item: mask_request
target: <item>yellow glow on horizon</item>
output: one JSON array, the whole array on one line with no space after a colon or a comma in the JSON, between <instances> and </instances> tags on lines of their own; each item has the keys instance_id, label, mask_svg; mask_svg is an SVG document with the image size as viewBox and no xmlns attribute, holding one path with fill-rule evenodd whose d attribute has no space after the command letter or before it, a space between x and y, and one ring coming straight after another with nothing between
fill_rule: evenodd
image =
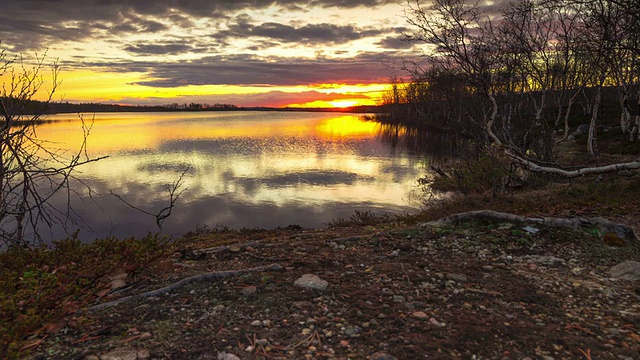
<instances>
[{"instance_id":1,"label":"yellow glow on horizon","mask_svg":"<svg viewBox=\"0 0 640 360\"><path fill-rule=\"evenodd\" d=\"M329 103L335 108L345 108L354 106L359 105L359 101L357 100L337 100L335 101L330 101Z\"/></svg>"},{"instance_id":2,"label":"yellow glow on horizon","mask_svg":"<svg viewBox=\"0 0 640 360\"><path fill-rule=\"evenodd\" d=\"M344 84L336 83L287 86L251 86L229 85L187 85L172 87L156 87L143 84L155 80L143 72L115 72L102 69L67 70L63 68L58 78L61 83L54 94L53 101L87 102L153 105L190 102L205 103L234 103L232 99L241 98L245 101L239 106L310 107L341 108L362 105L374 105L388 86L380 83L362 84ZM46 100L52 79L44 70L42 74L45 82L41 91L36 94L35 99ZM260 94L268 94L273 92L279 92L276 102L271 103ZM7 74L0 76L0 83L7 83L9 79ZM286 103L287 94L291 94L292 102ZM255 104L251 103L252 95L256 96ZM231 99L226 101L217 99Z\"/></svg>"}]
</instances>

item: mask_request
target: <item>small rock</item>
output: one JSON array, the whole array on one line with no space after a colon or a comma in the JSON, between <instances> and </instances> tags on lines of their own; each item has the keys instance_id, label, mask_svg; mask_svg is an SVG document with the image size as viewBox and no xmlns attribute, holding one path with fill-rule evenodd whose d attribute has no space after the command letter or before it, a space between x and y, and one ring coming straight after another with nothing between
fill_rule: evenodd
<instances>
[{"instance_id":1,"label":"small rock","mask_svg":"<svg viewBox=\"0 0 640 360\"><path fill-rule=\"evenodd\" d=\"M623 280L640 281L640 262L631 260L629 260L614 266L610 269L610 273L612 277Z\"/></svg>"},{"instance_id":2,"label":"small rock","mask_svg":"<svg viewBox=\"0 0 640 360\"><path fill-rule=\"evenodd\" d=\"M228 248L229 251L233 253L237 253L241 251L241 248L237 246L232 246Z\"/></svg>"},{"instance_id":3,"label":"small rock","mask_svg":"<svg viewBox=\"0 0 640 360\"><path fill-rule=\"evenodd\" d=\"M152 337L152 334L148 332L145 332L140 334L140 340L144 340L148 339Z\"/></svg>"},{"instance_id":4,"label":"small rock","mask_svg":"<svg viewBox=\"0 0 640 360\"><path fill-rule=\"evenodd\" d=\"M465 282L467 281L467 277L465 275L461 274L447 274L446 277L447 279L452 280L459 282Z\"/></svg>"},{"instance_id":5,"label":"small rock","mask_svg":"<svg viewBox=\"0 0 640 360\"><path fill-rule=\"evenodd\" d=\"M538 233L541 230L537 228L532 226L527 226L522 229L529 233L534 235Z\"/></svg>"},{"instance_id":6,"label":"small rock","mask_svg":"<svg viewBox=\"0 0 640 360\"><path fill-rule=\"evenodd\" d=\"M233 354L228 353L224 352L218 353L217 360L241 360L239 357Z\"/></svg>"},{"instance_id":7,"label":"small rock","mask_svg":"<svg viewBox=\"0 0 640 360\"><path fill-rule=\"evenodd\" d=\"M357 326L353 327L350 326L345 329L344 332L346 335L354 337L356 335L360 333L361 329L358 327Z\"/></svg>"},{"instance_id":8,"label":"small rock","mask_svg":"<svg viewBox=\"0 0 640 360\"><path fill-rule=\"evenodd\" d=\"M539 265L548 266L564 265L567 262L563 259L552 256L529 255L524 258L527 260L533 262Z\"/></svg>"},{"instance_id":9,"label":"small rock","mask_svg":"<svg viewBox=\"0 0 640 360\"><path fill-rule=\"evenodd\" d=\"M394 296L393 297L393 302L400 303L404 303L406 300L404 296L396 295Z\"/></svg>"},{"instance_id":10,"label":"small rock","mask_svg":"<svg viewBox=\"0 0 640 360\"><path fill-rule=\"evenodd\" d=\"M150 358L150 354L148 350L144 349L138 349L131 347L121 347L100 356L100 360L144 360Z\"/></svg>"},{"instance_id":11,"label":"small rock","mask_svg":"<svg viewBox=\"0 0 640 360\"><path fill-rule=\"evenodd\" d=\"M427 314L421 311L417 311L413 313L412 312L412 316L419 319L424 320L428 319L430 317Z\"/></svg>"},{"instance_id":12,"label":"small rock","mask_svg":"<svg viewBox=\"0 0 640 360\"><path fill-rule=\"evenodd\" d=\"M264 323L260 320L253 320L255 321L251 322L251 326L256 327L261 327L263 324Z\"/></svg>"},{"instance_id":13,"label":"small rock","mask_svg":"<svg viewBox=\"0 0 640 360\"><path fill-rule=\"evenodd\" d=\"M397 358L389 354L388 354L380 352L372 355L371 354L370 360L397 360Z\"/></svg>"},{"instance_id":14,"label":"small rock","mask_svg":"<svg viewBox=\"0 0 640 360\"><path fill-rule=\"evenodd\" d=\"M265 346L269 344L269 341L266 339L257 339L256 341L256 345Z\"/></svg>"},{"instance_id":15,"label":"small rock","mask_svg":"<svg viewBox=\"0 0 640 360\"><path fill-rule=\"evenodd\" d=\"M212 310L215 312L221 312L225 310L225 306L223 305L218 305L214 306Z\"/></svg>"},{"instance_id":16,"label":"small rock","mask_svg":"<svg viewBox=\"0 0 640 360\"><path fill-rule=\"evenodd\" d=\"M328 282L324 280L313 274L305 274L293 283L296 286L312 289L323 291L328 287Z\"/></svg>"},{"instance_id":17,"label":"small rock","mask_svg":"<svg viewBox=\"0 0 640 360\"><path fill-rule=\"evenodd\" d=\"M445 324L438 321L434 318L430 318L429 321L429 322L437 327L444 327L445 325Z\"/></svg>"},{"instance_id":18,"label":"small rock","mask_svg":"<svg viewBox=\"0 0 640 360\"><path fill-rule=\"evenodd\" d=\"M381 294L384 295L392 295L394 294L393 291L387 288L384 288L381 290Z\"/></svg>"},{"instance_id":19,"label":"small rock","mask_svg":"<svg viewBox=\"0 0 640 360\"><path fill-rule=\"evenodd\" d=\"M255 286L248 286L246 287L245 287L241 290L240 291L241 294L245 296L249 296L254 294L257 293L257 287Z\"/></svg>"},{"instance_id":20,"label":"small rock","mask_svg":"<svg viewBox=\"0 0 640 360\"><path fill-rule=\"evenodd\" d=\"M298 309L312 309L316 306L314 304L308 301L296 301L292 303L293 306Z\"/></svg>"}]
</instances>

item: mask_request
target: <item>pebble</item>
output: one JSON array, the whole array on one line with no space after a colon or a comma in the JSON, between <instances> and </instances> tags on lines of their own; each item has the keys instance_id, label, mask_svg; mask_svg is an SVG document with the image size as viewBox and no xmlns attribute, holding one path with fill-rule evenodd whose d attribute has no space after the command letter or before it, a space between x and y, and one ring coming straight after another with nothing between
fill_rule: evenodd
<instances>
[{"instance_id":1,"label":"pebble","mask_svg":"<svg viewBox=\"0 0 640 360\"><path fill-rule=\"evenodd\" d=\"M121 360L125 359L142 360L149 359L150 355L149 351L145 349L138 349L131 347L121 347L100 356L100 360Z\"/></svg>"},{"instance_id":2,"label":"pebble","mask_svg":"<svg viewBox=\"0 0 640 360\"><path fill-rule=\"evenodd\" d=\"M350 326L345 329L344 332L346 335L354 337L355 336L360 333L361 329L358 327L357 326L353 327Z\"/></svg>"},{"instance_id":3,"label":"pebble","mask_svg":"<svg viewBox=\"0 0 640 360\"><path fill-rule=\"evenodd\" d=\"M467 281L467 277L465 275L461 274L447 274L446 277L447 279L452 280L459 282L465 282Z\"/></svg>"},{"instance_id":4,"label":"pebble","mask_svg":"<svg viewBox=\"0 0 640 360\"><path fill-rule=\"evenodd\" d=\"M266 339L257 339L256 341L256 345L265 346L269 344L269 341Z\"/></svg>"},{"instance_id":5,"label":"pebble","mask_svg":"<svg viewBox=\"0 0 640 360\"><path fill-rule=\"evenodd\" d=\"M218 353L217 360L239 360L241 359L237 356L236 355L224 352Z\"/></svg>"},{"instance_id":6,"label":"pebble","mask_svg":"<svg viewBox=\"0 0 640 360\"><path fill-rule=\"evenodd\" d=\"M397 358L389 354L380 352L372 355L371 354L370 360L397 360Z\"/></svg>"},{"instance_id":7,"label":"pebble","mask_svg":"<svg viewBox=\"0 0 640 360\"><path fill-rule=\"evenodd\" d=\"M429 322L437 327L444 327L445 325L445 324L438 321L434 318L430 318L429 321Z\"/></svg>"},{"instance_id":8,"label":"pebble","mask_svg":"<svg viewBox=\"0 0 640 360\"><path fill-rule=\"evenodd\" d=\"M406 300L404 296L396 295L397 296L393 296L393 302L400 303L404 303Z\"/></svg>"},{"instance_id":9,"label":"pebble","mask_svg":"<svg viewBox=\"0 0 640 360\"><path fill-rule=\"evenodd\" d=\"M257 293L257 287L255 286L248 286L246 287L245 287L241 290L240 291L241 294L245 296L249 296L254 294Z\"/></svg>"},{"instance_id":10,"label":"pebble","mask_svg":"<svg viewBox=\"0 0 640 360\"><path fill-rule=\"evenodd\" d=\"M425 320L429 318L429 316L425 313L422 311L417 311L413 313L412 312L412 316L418 319Z\"/></svg>"},{"instance_id":11,"label":"pebble","mask_svg":"<svg viewBox=\"0 0 640 360\"><path fill-rule=\"evenodd\" d=\"M225 310L225 306L223 305L217 305L213 307L213 311L218 313L223 311Z\"/></svg>"},{"instance_id":12,"label":"pebble","mask_svg":"<svg viewBox=\"0 0 640 360\"><path fill-rule=\"evenodd\" d=\"M313 274L305 274L293 283L296 286L312 289L323 291L328 287L328 282L324 280Z\"/></svg>"},{"instance_id":13,"label":"pebble","mask_svg":"<svg viewBox=\"0 0 640 360\"><path fill-rule=\"evenodd\" d=\"M256 327L261 327L263 324L264 323L260 320L253 320L255 321L251 322L251 326Z\"/></svg>"}]
</instances>

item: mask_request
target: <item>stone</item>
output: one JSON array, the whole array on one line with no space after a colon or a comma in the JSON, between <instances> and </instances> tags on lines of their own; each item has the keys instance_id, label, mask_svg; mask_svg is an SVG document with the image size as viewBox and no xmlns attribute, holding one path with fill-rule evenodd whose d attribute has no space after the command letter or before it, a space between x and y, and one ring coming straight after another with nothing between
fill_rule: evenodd
<instances>
[{"instance_id":1,"label":"stone","mask_svg":"<svg viewBox=\"0 0 640 360\"><path fill-rule=\"evenodd\" d=\"M552 266L563 265L567 262L563 259L552 256L528 255L530 256L525 256L525 259L539 265L548 266Z\"/></svg>"},{"instance_id":2,"label":"stone","mask_svg":"<svg viewBox=\"0 0 640 360\"><path fill-rule=\"evenodd\" d=\"M425 320L429 318L429 316L425 313L422 311L417 311L413 313L412 312L412 316L418 319Z\"/></svg>"},{"instance_id":3,"label":"stone","mask_svg":"<svg viewBox=\"0 0 640 360\"><path fill-rule=\"evenodd\" d=\"M430 318L429 321L432 324L437 327L444 327L445 325L445 324L438 321L434 318Z\"/></svg>"},{"instance_id":4,"label":"stone","mask_svg":"<svg viewBox=\"0 0 640 360\"><path fill-rule=\"evenodd\" d=\"M312 309L316 306L314 304L308 301L296 301L292 303L293 306L298 309Z\"/></svg>"},{"instance_id":5,"label":"stone","mask_svg":"<svg viewBox=\"0 0 640 360\"><path fill-rule=\"evenodd\" d=\"M404 303L406 300L404 296L398 295L394 295L393 298L393 302L400 303Z\"/></svg>"},{"instance_id":6,"label":"stone","mask_svg":"<svg viewBox=\"0 0 640 360\"><path fill-rule=\"evenodd\" d=\"M389 354L388 354L380 352L372 355L371 354L370 360L397 360L397 358Z\"/></svg>"},{"instance_id":7,"label":"stone","mask_svg":"<svg viewBox=\"0 0 640 360\"><path fill-rule=\"evenodd\" d=\"M313 274L305 274L293 283L296 286L312 289L323 291L328 287L328 282L324 280Z\"/></svg>"},{"instance_id":8,"label":"stone","mask_svg":"<svg viewBox=\"0 0 640 360\"><path fill-rule=\"evenodd\" d=\"M144 360L150 358L150 354L148 350L144 349L139 349L131 347L121 347L100 356L100 360Z\"/></svg>"},{"instance_id":9,"label":"stone","mask_svg":"<svg viewBox=\"0 0 640 360\"><path fill-rule=\"evenodd\" d=\"M255 321L251 322L251 326L256 327L261 327L263 324L264 323L260 320L253 320Z\"/></svg>"},{"instance_id":10,"label":"stone","mask_svg":"<svg viewBox=\"0 0 640 360\"><path fill-rule=\"evenodd\" d=\"M241 290L240 291L241 294L245 296L249 296L254 294L257 293L257 287L255 286L248 286L246 287L245 287Z\"/></svg>"},{"instance_id":11,"label":"stone","mask_svg":"<svg viewBox=\"0 0 640 360\"><path fill-rule=\"evenodd\" d=\"M629 260L614 266L610 269L610 273L612 277L623 280L636 281L640 281L640 262L631 260Z\"/></svg>"},{"instance_id":12,"label":"stone","mask_svg":"<svg viewBox=\"0 0 640 360\"><path fill-rule=\"evenodd\" d=\"M228 353L224 352L218 353L217 360L241 360L239 357L233 354Z\"/></svg>"},{"instance_id":13,"label":"stone","mask_svg":"<svg viewBox=\"0 0 640 360\"><path fill-rule=\"evenodd\" d=\"M446 277L447 279L452 280L459 282L465 282L467 281L467 277L465 275L461 274L447 274Z\"/></svg>"}]
</instances>

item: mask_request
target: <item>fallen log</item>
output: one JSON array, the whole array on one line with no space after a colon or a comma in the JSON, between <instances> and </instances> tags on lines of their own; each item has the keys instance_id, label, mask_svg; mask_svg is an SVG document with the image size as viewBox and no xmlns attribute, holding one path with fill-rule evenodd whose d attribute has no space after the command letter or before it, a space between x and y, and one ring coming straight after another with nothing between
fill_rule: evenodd
<instances>
[{"instance_id":1,"label":"fallen log","mask_svg":"<svg viewBox=\"0 0 640 360\"><path fill-rule=\"evenodd\" d=\"M473 220L486 220L500 222L512 222L532 224L536 224L553 227L583 228L596 227L603 233L613 233L627 241L639 241L634 229L624 224L614 223L601 217L589 218L566 218L544 217L527 217L509 213L500 212L489 210L478 210L455 214L430 222L423 224L423 226L439 226Z\"/></svg>"},{"instance_id":2,"label":"fallen log","mask_svg":"<svg viewBox=\"0 0 640 360\"><path fill-rule=\"evenodd\" d=\"M214 278L220 278L239 275L250 272L271 271L275 271L284 269L281 265L275 263L270 265L244 269L212 272L195 275L178 281L162 288L135 295L124 297L113 301L95 305L84 309L87 311L95 311L111 307L119 304L137 299L154 296L171 291L188 284L194 282L206 280Z\"/></svg>"},{"instance_id":3,"label":"fallen log","mask_svg":"<svg viewBox=\"0 0 640 360\"><path fill-rule=\"evenodd\" d=\"M633 161L625 163L620 163L596 167L587 167L574 170L566 170L561 168L550 166L542 166L530 160L525 159L517 155L510 151L505 150L505 154L514 162L521 165L531 172L552 174L562 176L568 178L574 178L587 175L603 174L625 170L633 170L640 169L640 160Z\"/></svg>"}]
</instances>

